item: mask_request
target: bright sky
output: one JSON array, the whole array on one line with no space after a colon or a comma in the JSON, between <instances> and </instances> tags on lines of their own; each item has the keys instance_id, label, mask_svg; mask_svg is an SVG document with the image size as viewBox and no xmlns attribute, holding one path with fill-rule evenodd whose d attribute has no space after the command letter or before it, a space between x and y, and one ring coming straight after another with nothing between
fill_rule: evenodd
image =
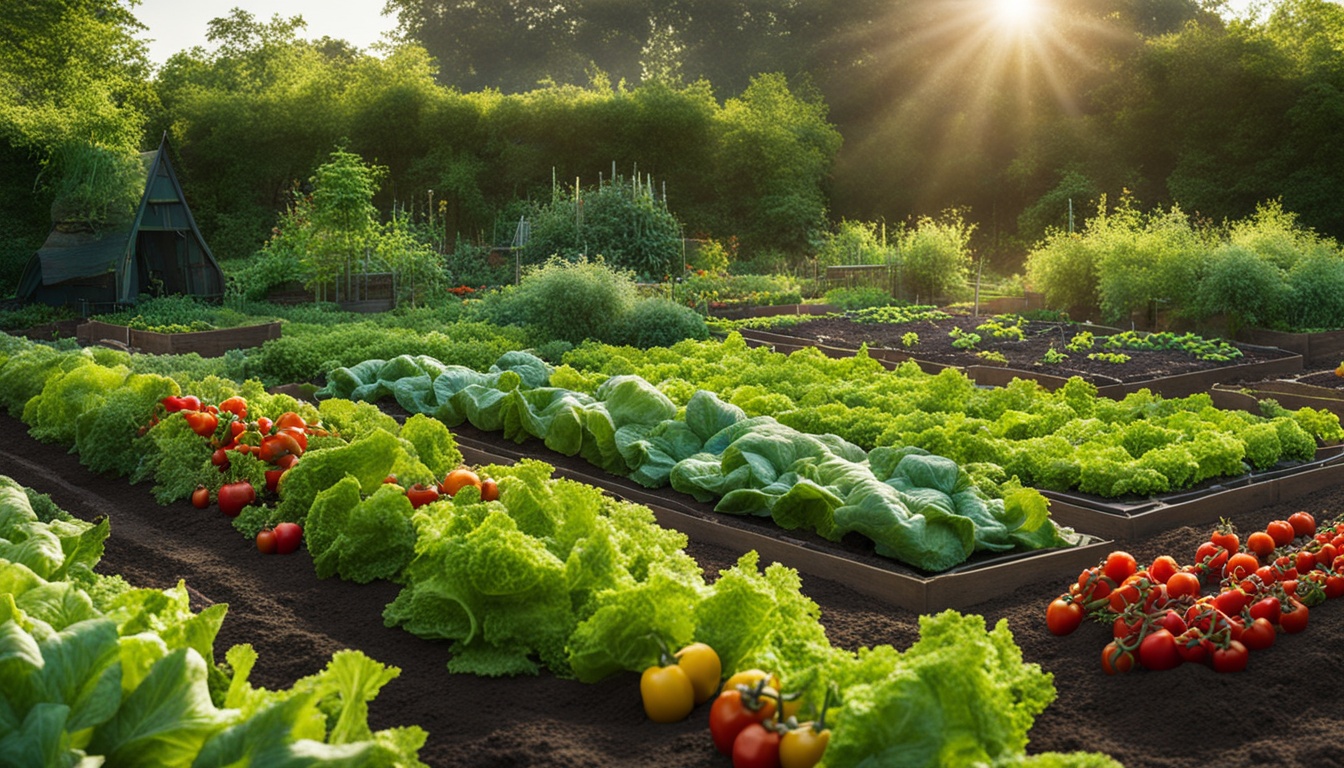
<instances>
[{"instance_id":1,"label":"bright sky","mask_svg":"<svg viewBox=\"0 0 1344 768\"><path fill-rule=\"evenodd\" d=\"M149 41L149 57L154 64L161 64L173 54L196 45L208 46L205 36L209 19L227 16L234 7L245 10L261 21L269 21L275 13L285 18L300 15L308 25L300 34L303 38L316 39L325 36L343 39L360 48L366 48L395 27L395 16L381 16L385 0L142 0L131 12L149 29L140 36Z\"/></svg>"}]
</instances>

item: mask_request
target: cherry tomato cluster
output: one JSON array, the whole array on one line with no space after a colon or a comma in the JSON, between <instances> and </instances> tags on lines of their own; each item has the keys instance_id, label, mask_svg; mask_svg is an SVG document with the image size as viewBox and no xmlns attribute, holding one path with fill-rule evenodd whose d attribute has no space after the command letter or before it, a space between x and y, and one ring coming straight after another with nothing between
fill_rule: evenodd
<instances>
[{"instance_id":1,"label":"cherry tomato cluster","mask_svg":"<svg viewBox=\"0 0 1344 768\"><path fill-rule=\"evenodd\" d=\"M1196 550L1193 564L1182 566L1170 555L1159 556L1144 569L1127 552L1115 550L1096 566L1084 570L1066 592L1053 600L1046 609L1046 626L1054 635L1069 635L1088 617L1112 627L1112 640L1104 647L1100 663L1107 674L1123 673L1137 667L1153 670L1171 669L1184 663L1205 663L1221 673L1245 670L1250 652L1271 647L1280 633L1293 635L1306 629L1311 607L1344 594L1344 517L1320 527L1311 513L1300 511L1247 535L1244 543L1232 523L1224 520Z\"/></svg>"},{"instance_id":2,"label":"cherry tomato cluster","mask_svg":"<svg viewBox=\"0 0 1344 768\"><path fill-rule=\"evenodd\" d=\"M442 497L451 497L464 488L469 486L477 488L482 501L494 501L499 499L499 490L497 482L491 478L483 478L474 470L463 464L449 471L440 483L434 484L415 483L405 488L406 495L414 509L435 501ZM400 485L399 479L394 475L389 475L383 479L384 484Z\"/></svg>"},{"instance_id":3,"label":"cherry tomato cluster","mask_svg":"<svg viewBox=\"0 0 1344 768\"><path fill-rule=\"evenodd\" d=\"M820 762L829 743L831 732L825 720L833 701L835 688L828 690L821 712L816 721L799 722L796 714L799 707L797 695L781 694L778 678L759 669L736 674L727 681L711 707L709 722L712 741L719 752L732 758L733 768L812 768Z\"/></svg>"},{"instance_id":4,"label":"cherry tomato cluster","mask_svg":"<svg viewBox=\"0 0 1344 768\"><path fill-rule=\"evenodd\" d=\"M249 417L248 405L243 397L229 397L217 405L205 404L194 395L167 397L160 401L162 415L181 412L192 431L209 441L213 451L210 462L223 473L230 468L230 451L245 455L250 454L272 467L264 471L266 492L277 493L282 476L296 464L307 448L309 435L329 435L320 423L309 424L303 417L292 411L284 413L274 420L264 416ZM302 538L302 528L294 523L281 523L273 529L264 529L257 534L256 544L259 552L284 554L297 550ZM221 484L215 498L223 515L235 517L257 498L257 488L246 480ZM211 504L211 490L201 483L191 495L192 504L202 510ZM160 413L156 412L150 422L151 427L159 421Z\"/></svg>"}]
</instances>

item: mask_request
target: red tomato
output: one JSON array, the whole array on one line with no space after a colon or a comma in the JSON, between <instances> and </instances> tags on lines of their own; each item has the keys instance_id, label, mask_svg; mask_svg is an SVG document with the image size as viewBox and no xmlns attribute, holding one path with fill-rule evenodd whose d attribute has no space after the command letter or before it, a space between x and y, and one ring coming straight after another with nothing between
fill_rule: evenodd
<instances>
[{"instance_id":1,"label":"red tomato","mask_svg":"<svg viewBox=\"0 0 1344 768\"><path fill-rule=\"evenodd\" d=\"M202 437L208 438L213 436L218 426L218 416L206 412L194 411L183 411L184 416L193 432Z\"/></svg>"},{"instance_id":2,"label":"red tomato","mask_svg":"<svg viewBox=\"0 0 1344 768\"><path fill-rule=\"evenodd\" d=\"M1239 538L1232 528L1230 523L1224 523L1210 535L1210 540L1214 545L1226 550L1231 554L1239 552Z\"/></svg>"},{"instance_id":3,"label":"red tomato","mask_svg":"<svg viewBox=\"0 0 1344 768\"><path fill-rule=\"evenodd\" d=\"M258 417L255 422L257 431L264 435L268 434L272 431L273 424L272 420L266 417Z\"/></svg>"},{"instance_id":4,"label":"red tomato","mask_svg":"<svg viewBox=\"0 0 1344 768\"><path fill-rule=\"evenodd\" d=\"M256 545L259 552L263 554L273 554L276 550L276 538L274 530L269 528L265 528L258 532L256 539Z\"/></svg>"},{"instance_id":5,"label":"red tomato","mask_svg":"<svg viewBox=\"0 0 1344 768\"><path fill-rule=\"evenodd\" d=\"M1201 586L1198 577L1188 572L1177 572L1165 584L1169 598L1176 598L1184 596L1198 597L1201 593Z\"/></svg>"},{"instance_id":6,"label":"red tomato","mask_svg":"<svg viewBox=\"0 0 1344 768\"><path fill-rule=\"evenodd\" d=\"M1132 669L1135 661L1132 653L1119 648L1115 642L1106 644L1102 654L1102 667L1106 674L1111 675L1126 673Z\"/></svg>"},{"instance_id":7,"label":"red tomato","mask_svg":"<svg viewBox=\"0 0 1344 768\"><path fill-rule=\"evenodd\" d=\"M1159 628L1146 635L1139 645L1138 652L1138 663L1149 670L1160 671L1174 668L1182 663L1182 658L1176 647L1175 637L1165 628Z\"/></svg>"},{"instance_id":8,"label":"red tomato","mask_svg":"<svg viewBox=\"0 0 1344 768\"><path fill-rule=\"evenodd\" d=\"M213 451L211 458L212 465L218 467L221 472L226 470L230 466L230 462L228 458L226 449L221 447Z\"/></svg>"},{"instance_id":9,"label":"red tomato","mask_svg":"<svg viewBox=\"0 0 1344 768\"><path fill-rule=\"evenodd\" d=\"M732 768L776 768L780 765L779 756L780 735L777 731L767 728L758 721L744 727L734 741L732 749Z\"/></svg>"},{"instance_id":10,"label":"red tomato","mask_svg":"<svg viewBox=\"0 0 1344 768\"><path fill-rule=\"evenodd\" d=\"M1294 556L1294 565L1299 574L1304 574L1312 570L1316 563L1316 557L1311 551L1301 550Z\"/></svg>"},{"instance_id":11,"label":"red tomato","mask_svg":"<svg viewBox=\"0 0 1344 768\"><path fill-rule=\"evenodd\" d=\"M1249 552L1239 552L1230 556L1224 568L1224 577L1239 581L1254 573L1260 565L1258 558Z\"/></svg>"},{"instance_id":12,"label":"red tomato","mask_svg":"<svg viewBox=\"0 0 1344 768\"><path fill-rule=\"evenodd\" d=\"M1196 565L1203 565L1209 572L1220 573L1229 556L1228 552L1207 540L1197 548L1195 559Z\"/></svg>"},{"instance_id":13,"label":"red tomato","mask_svg":"<svg viewBox=\"0 0 1344 768\"><path fill-rule=\"evenodd\" d=\"M1285 633L1294 634L1305 630L1308 623L1309 609L1299 601L1291 599L1288 606L1284 606L1280 614L1279 625Z\"/></svg>"},{"instance_id":14,"label":"red tomato","mask_svg":"<svg viewBox=\"0 0 1344 768\"><path fill-rule=\"evenodd\" d=\"M1161 555L1154 560L1152 564L1148 569L1150 576L1154 582L1161 584L1166 584L1172 576L1179 572L1180 568L1175 558L1169 555Z\"/></svg>"},{"instance_id":15,"label":"red tomato","mask_svg":"<svg viewBox=\"0 0 1344 768\"><path fill-rule=\"evenodd\" d=\"M1267 533L1263 531L1258 531L1250 534L1247 538L1246 544L1248 550L1262 559L1267 558L1271 556L1276 545L1274 539Z\"/></svg>"},{"instance_id":16,"label":"red tomato","mask_svg":"<svg viewBox=\"0 0 1344 768\"><path fill-rule=\"evenodd\" d=\"M298 461L298 456L294 454L286 454L281 456L274 461L274 465L279 468L286 470L292 468Z\"/></svg>"},{"instance_id":17,"label":"red tomato","mask_svg":"<svg viewBox=\"0 0 1344 768\"><path fill-rule=\"evenodd\" d=\"M1129 605L1137 603L1140 599L1140 593L1138 588L1132 584L1127 584L1113 590L1108 597L1109 604L1112 610L1118 613L1124 611Z\"/></svg>"},{"instance_id":18,"label":"red tomato","mask_svg":"<svg viewBox=\"0 0 1344 768\"><path fill-rule=\"evenodd\" d=\"M276 525L274 529L275 543L275 551L279 554L290 554L299 548L302 538L302 529L298 524L291 522L283 522Z\"/></svg>"},{"instance_id":19,"label":"red tomato","mask_svg":"<svg viewBox=\"0 0 1344 768\"><path fill-rule=\"evenodd\" d=\"M1276 640L1277 632L1274 625L1267 618L1256 618L1242 631L1241 642L1250 650L1260 650L1271 647Z\"/></svg>"},{"instance_id":20,"label":"red tomato","mask_svg":"<svg viewBox=\"0 0 1344 768\"><path fill-rule=\"evenodd\" d=\"M480 493L482 501L494 501L500 499L497 481L491 478L483 478L481 482L481 489Z\"/></svg>"},{"instance_id":21,"label":"red tomato","mask_svg":"<svg viewBox=\"0 0 1344 768\"><path fill-rule=\"evenodd\" d=\"M1158 623L1163 628L1170 632L1174 636L1178 636L1185 632L1187 628L1186 622L1179 612L1172 610L1167 610Z\"/></svg>"},{"instance_id":22,"label":"red tomato","mask_svg":"<svg viewBox=\"0 0 1344 768\"><path fill-rule=\"evenodd\" d=\"M1295 536L1313 536L1316 531L1316 523L1314 518L1310 513L1303 511L1292 513L1286 521L1292 526Z\"/></svg>"},{"instance_id":23,"label":"red tomato","mask_svg":"<svg viewBox=\"0 0 1344 768\"><path fill-rule=\"evenodd\" d=\"M1176 639L1177 650L1185 663L1204 663L1207 659L1209 644L1202 636L1198 629L1189 629Z\"/></svg>"},{"instance_id":24,"label":"red tomato","mask_svg":"<svg viewBox=\"0 0 1344 768\"><path fill-rule=\"evenodd\" d=\"M1239 614L1249 601L1249 596L1239 589L1234 588L1222 591L1214 597L1214 606L1225 615L1232 616Z\"/></svg>"},{"instance_id":25,"label":"red tomato","mask_svg":"<svg viewBox=\"0 0 1344 768\"><path fill-rule=\"evenodd\" d=\"M277 469L265 470L264 474L267 491L271 493L278 493L278 484L282 476L287 470L278 468Z\"/></svg>"},{"instance_id":26,"label":"red tomato","mask_svg":"<svg viewBox=\"0 0 1344 768\"><path fill-rule=\"evenodd\" d=\"M1253 620L1262 618L1266 619L1273 625L1278 625L1281 612L1281 605L1278 597L1272 596L1268 596L1256 602L1249 607L1249 615Z\"/></svg>"},{"instance_id":27,"label":"red tomato","mask_svg":"<svg viewBox=\"0 0 1344 768\"><path fill-rule=\"evenodd\" d=\"M1216 648L1212 651L1211 659L1214 670L1220 672L1240 672L1246 668L1248 660L1248 650L1244 644L1237 640L1230 640L1226 647Z\"/></svg>"},{"instance_id":28,"label":"red tomato","mask_svg":"<svg viewBox=\"0 0 1344 768\"><path fill-rule=\"evenodd\" d=\"M1285 520L1275 520L1267 524L1266 528L1266 532L1273 540L1276 546L1285 546L1290 543L1296 535L1292 525Z\"/></svg>"},{"instance_id":29,"label":"red tomato","mask_svg":"<svg viewBox=\"0 0 1344 768\"><path fill-rule=\"evenodd\" d=\"M1278 579L1278 570L1272 565L1264 565L1256 570L1256 575L1264 585L1274 584Z\"/></svg>"},{"instance_id":30,"label":"red tomato","mask_svg":"<svg viewBox=\"0 0 1344 768\"><path fill-rule=\"evenodd\" d=\"M1330 573L1325 577L1323 586L1325 594L1327 598L1336 598L1344 595L1344 575Z\"/></svg>"},{"instance_id":31,"label":"red tomato","mask_svg":"<svg viewBox=\"0 0 1344 768\"><path fill-rule=\"evenodd\" d=\"M1137 572L1137 564L1133 556L1124 551L1116 550L1108 555L1103 566L1103 574L1118 584L1125 581L1128 577Z\"/></svg>"},{"instance_id":32,"label":"red tomato","mask_svg":"<svg viewBox=\"0 0 1344 768\"><path fill-rule=\"evenodd\" d=\"M473 486L480 489L483 483L476 472L466 467L459 467L448 472L439 488L442 495L453 496L464 487Z\"/></svg>"},{"instance_id":33,"label":"red tomato","mask_svg":"<svg viewBox=\"0 0 1344 768\"><path fill-rule=\"evenodd\" d=\"M283 429L291 427L297 428L301 430L307 427L305 420L297 413L290 411L282 414L275 421L273 426L277 429Z\"/></svg>"},{"instance_id":34,"label":"red tomato","mask_svg":"<svg viewBox=\"0 0 1344 768\"><path fill-rule=\"evenodd\" d=\"M217 497L220 510L226 516L233 517L237 516L243 508L255 501L255 488L248 481L239 481L222 485L218 492Z\"/></svg>"},{"instance_id":35,"label":"red tomato","mask_svg":"<svg viewBox=\"0 0 1344 768\"><path fill-rule=\"evenodd\" d=\"M1075 601L1060 597L1052 601L1047 608L1046 617L1047 627L1052 634L1059 636L1068 635L1077 629L1081 624L1084 617L1084 611L1081 605Z\"/></svg>"},{"instance_id":36,"label":"red tomato","mask_svg":"<svg viewBox=\"0 0 1344 768\"><path fill-rule=\"evenodd\" d=\"M199 509L204 509L208 507L210 503L210 491L203 485L198 485L192 494L191 499L193 506Z\"/></svg>"},{"instance_id":37,"label":"red tomato","mask_svg":"<svg viewBox=\"0 0 1344 768\"><path fill-rule=\"evenodd\" d=\"M753 696L744 700L742 690L725 689L712 703L709 719L709 724L712 740L719 752L725 755L732 755L734 743L740 733L749 725L760 722L773 714L773 707L764 706L754 709L750 707L755 703Z\"/></svg>"},{"instance_id":38,"label":"red tomato","mask_svg":"<svg viewBox=\"0 0 1344 768\"><path fill-rule=\"evenodd\" d=\"M226 399L219 404L218 408L220 412L226 412L235 415L238 419L245 420L247 416L247 406L246 401L241 397L235 396Z\"/></svg>"},{"instance_id":39,"label":"red tomato","mask_svg":"<svg viewBox=\"0 0 1344 768\"><path fill-rule=\"evenodd\" d=\"M417 508L436 501L440 496L439 491L433 486L426 486L421 483L417 483L406 489L406 496L410 500L413 509Z\"/></svg>"}]
</instances>

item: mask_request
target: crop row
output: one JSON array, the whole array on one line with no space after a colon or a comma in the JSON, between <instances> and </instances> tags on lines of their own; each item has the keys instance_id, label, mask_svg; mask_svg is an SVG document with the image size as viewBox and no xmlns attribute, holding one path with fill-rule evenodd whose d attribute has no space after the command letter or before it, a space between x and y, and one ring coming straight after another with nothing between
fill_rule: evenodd
<instances>
[{"instance_id":1,"label":"crop row","mask_svg":"<svg viewBox=\"0 0 1344 768\"><path fill-rule=\"evenodd\" d=\"M166 591L134 587L119 577L94 573L111 527L106 519L95 524L76 519L53 504L50 499L0 475L0 579L6 586L0 633L0 700L5 706L0 731L4 765L202 765L279 764L416 766L426 733L415 726L372 732L367 722L367 703L400 672L351 649L335 653L325 670L299 680L287 690L255 689L247 679L259 655L247 644L226 651L227 666L214 663L214 643L228 607L218 603L194 614L184 583Z\"/></svg>"},{"instance_id":2,"label":"crop row","mask_svg":"<svg viewBox=\"0 0 1344 768\"><path fill-rule=\"evenodd\" d=\"M9 343L0 353L0 377L21 389L5 389L7 409L19 411L35 437L76 448L87 465L154 479L160 500L186 498L198 485L250 481L258 499L234 520L240 528L288 520L305 525L315 566L355 582L385 577L403 586L384 614L385 623L450 643L450 669L491 674L517 674L544 666L556 674L591 681L621 670L640 670L656 660L658 638L671 647L694 640L714 644L728 672L750 664L772 670L814 704L833 685L845 694L825 763L836 767L913 754L975 753L981 760L1022 759L1031 722L1055 697L1052 679L1036 665L1024 663L1004 621L988 630L982 617L949 612L921 618L921 638L905 653L886 645L852 651L833 647L826 638L816 604L803 594L797 573L776 563L762 570L753 551L709 585L684 548L684 535L659 528L647 508L610 498L594 487L551 477L552 468L537 461L478 469L498 483L500 499L485 502L474 486L415 509L399 482L431 481L461 458L446 425L420 415L400 424L370 405L332 398L318 407L264 391L258 382L188 381L131 372L122 353L89 350L51 355L37 347ZM273 494L264 491L266 465L252 450L226 449L226 471L211 458L228 423L203 437L182 411L161 410L164 398L181 396L186 389L206 408L241 396L251 419L265 417L276 423L290 410L323 430L281 477ZM943 722L947 728L925 729L925 722ZM1104 758L1087 756L1088 764L1105 764Z\"/></svg>"},{"instance_id":3,"label":"crop row","mask_svg":"<svg viewBox=\"0 0 1344 768\"><path fill-rule=\"evenodd\" d=\"M696 391L681 410L663 393L638 375L611 376L592 395L550 385L552 368L526 352L510 352L484 373L421 356L372 361L332 371L323 395L372 401L392 396L411 413L428 414L453 427L465 422L520 442L534 437L559 454L580 456L609 473L629 477L649 488L669 485L702 501L717 500L715 510L728 514L768 516L785 529L805 529L834 542L853 532L872 540L877 553L929 572L943 572L978 552L1029 551L1080 544L1082 537L1050 521L1046 501L1037 490L975 480L952 460L915 448L864 450L833 435L808 435L765 415L752 418L707 390Z\"/></svg>"},{"instance_id":4,"label":"crop row","mask_svg":"<svg viewBox=\"0 0 1344 768\"><path fill-rule=\"evenodd\" d=\"M1312 459L1319 444L1344 440L1337 415L1308 407L1289 412L1270 399L1261 402L1261 414L1215 408L1208 394L1166 399L1144 389L1116 400L1098 396L1096 387L1075 376L1053 393L1030 380L1016 379L1005 387L985 389L954 368L928 375L910 361L890 372L864 352L838 360L809 347L785 356L763 347L750 348L737 333L721 341L684 343L646 350L590 344L571 350L551 380L553 385L591 393L610 376L637 375L651 382L680 407L697 391L708 390L751 416L769 416L806 434L833 434L863 448L915 446L963 465L974 476L1002 482L1014 476L1025 486L1058 491L1074 490L1105 497L1143 497L1190 488L1205 481Z\"/></svg>"}]
</instances>

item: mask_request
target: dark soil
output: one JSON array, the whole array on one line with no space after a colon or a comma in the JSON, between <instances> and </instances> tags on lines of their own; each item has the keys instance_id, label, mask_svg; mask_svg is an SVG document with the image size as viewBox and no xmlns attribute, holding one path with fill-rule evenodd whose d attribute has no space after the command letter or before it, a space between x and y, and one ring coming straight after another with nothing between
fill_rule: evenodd
<instances>
[{"instance_id":1,"label":"dark soil","mask_svg":"<svg viewBox=\"0 0 1344 768\"><path fill-rule=\"evenodd\" d=\"M955 316L946 320L903 323L862 323L838 317L825 317L770 331L810 340L825 346L856 349L861 345L902 352L917 360L962 367L976 365L998 366L1060 377L1079 376L1099 386L1148 380L1223 367L1270 361L1290 357L1292 353L1273 348L1236 344L1243 356L1227 362L1201 360L1183 351L1172 350L1104 350L1099 340L1092 350L1068 351L1065 346L1083 328L1075 324L1050 322L1030 322L1025 327L1024 340L996 339L990 333L976 329L989 318ZM954 338L950 334L957 327L964 333L978 333L982 339L972 350L953 347ZM1119 363L1088 359L1088 353L1117 351L1129 356L1129 361ZM1050 349L1067 355L1066 359L1052 363L1044 361ZM979 351L1002 354L1007 363L997 362L978 356ZM918 342L909 348L904 345L903 337L910 332L918 334ZM1094 336L1101 337L1105 331L1093 330Z\"/></svg>"},{"instance_id":2,"label":"dark soil","mask_svg":"<svg viewBox=\"0 0 1344 768\"><path fill-rule=\"evenodd\" d=\"M1339 391L1344 391L1344 378L1335 373L1334 369L1322 371L1310 372L1294 378L1293 380L1301 384Z\"/></svg>"},{"instance_id":3,"label":"dark soil","mask_svg":"<svg viewBox=\"0 0 1344 768\"><path fill-rule=\"evenodd\" d=\"M710 745L706 729L707 707L701 706L685 723L654 725L643 716L633 672L591 686L550 676L496 679L448 674L446 647L382 625L381 611L399 589L389 582L364 585L317 579L305 551L289 556L262 556L215 510L195 510L187 501L161 507L152 500L149 487L87 472L66 450L31 440L20 422L0 414L0 472L51 496L59 505L81 518L110 517L112 531L100 570L120 574L141 587L168 588L185 579L198 609L217 602L231 606L215 649L218 657L233 644L250 643L261 655L252 676L253 684L278 689L321 669L337 649L354 648L402 671L370 706L373 728L417 724L430 733L420 759L432 766L728 766ZM1009 596L970 607L992 622L1006 618L1026 659L1053 673L1059 697L1032 728L1029 751L1103 750L1132 768L1337 765L1338 724L1344 712L1337 689L1344 663L1344 605L1329 603L1312 611L1309 629L1254 655L1246 673L1220 675L1201 665L1108 678L1098 662L1110 628L1089 624L1066 638L1052 637L1043 626L1044 606L1078 574L1047 572ZM832 643L847 648L887 644L904 649L917 637L917 615L861 596L844 585L804 575L803 591L818 603ZM1227 513L1246 532L1302 508L1332 518L1344 503L1344 488L1265 508ZM1182 527L1148 538L1119 543L1142 561L1167 553L1187 562L1208 530ZM740 554L703 541L687 547L710 575L730 566Z\"/></svg>"}]
</instances>

